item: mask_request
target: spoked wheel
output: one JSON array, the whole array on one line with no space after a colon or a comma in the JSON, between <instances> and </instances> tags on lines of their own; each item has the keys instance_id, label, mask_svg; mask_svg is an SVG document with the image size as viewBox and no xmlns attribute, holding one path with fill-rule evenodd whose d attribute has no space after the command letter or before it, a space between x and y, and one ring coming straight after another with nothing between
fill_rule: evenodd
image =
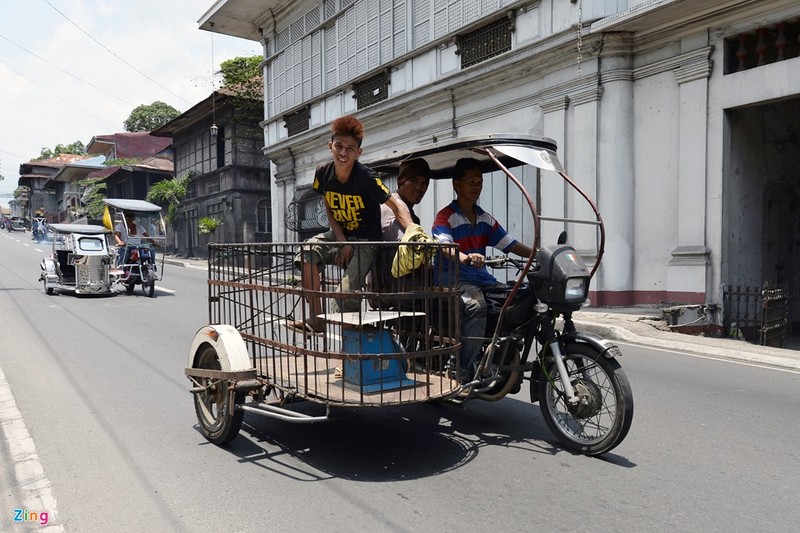
<instances>
[{"instance_id":1,"label":"spoked wheel","mask_svg":"<svg viewBox=\"0 0 800 533\"><path fill-rule=\"evenodd\" d=\"M496 382L487 391L476 392L476 397L483 400L490 401L495 401L501 399L518 387L520 380L520 372L519 368L520 360L520 353L516 346L509 346L507 351L503 354L501 350L496 350L490 368L494 368L498 375ZM516 369L508 368L509 366L516 367Z\"/></svg>"},{"instance_id":2,"label":"spoked wheel","mask_svg":"<svg viewBox=\"0 0 800 533\"><path fill-rule=\"evenodd\" d=\"M564 396L561 378L553 361L548 359L538 382L538 396L542 414L549 428L558 438L564 446L573 451L589 455L597 455L607 452L622 442L630 429L633 413L633 396L627 377L617 361L605 357L590 347L581 345L569 345L564 356L564 362L573 388L581 400L575 405L570 405Z\"/></svg>"},{"instance_id":3,"label":"spoked wheel","mask_svg":"<svg viewBox=\"0 0 800 533\"><path fill-rule=\"evenodd\" d=\"M140 269L141 273L141 282L142 288L146 296L150 297L154 297L155 279L153 273L148 265L142 265Z\"/></svg>"},{"instance_id":4,"label":"spoked wheel","mask_svg":"<svg viewBox=\"0 0 800 533\"><path fill-rule=\"evenodd\" d=\"M195 408L199 424L205 438L215 444L222 445L232 440L237 436L243 422L243 410L235 410L231 413L230 397L228 382L206 378L196 378L200 385L206 387L204 392L194 393ZM217 370L221 369L218 356L214 348L208 345L201 349L196 357L195 368ZM235 395L235 405L244 402L244 393L238 391Z\"/></svg>"}]
</instances>

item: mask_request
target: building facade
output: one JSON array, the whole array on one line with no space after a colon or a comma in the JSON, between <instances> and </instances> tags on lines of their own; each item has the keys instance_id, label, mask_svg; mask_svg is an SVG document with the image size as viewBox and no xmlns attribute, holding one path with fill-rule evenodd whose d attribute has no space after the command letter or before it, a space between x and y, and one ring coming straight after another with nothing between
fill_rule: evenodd
<instances>
[{"instance_id":1,"label":"building facade","mask_svg":"<svg viewBox=\"0 0 800 533\"><path fill-rule=\"evenodd\" d=\"M261 105L256 106L258 112L254 117L250 105L244 105L227 90L222 89L213 92L209 97L150 134L155 136L171 138L175 156L175 177L190 177L185 200L179 208L173 245L177 253L189 256L206 257L208 242L255 242L271 240L271 207L269 162L263 152L263 142L259 125ZM198 230L198 222L205 217L219 219L222 223L214 235L202 236Z\"/></svg>"},{"instance_id":2,"label":"building facade","mask_svg":"<svg viewBox=\"0 0 800 533\"><path fill-rule=\"evenodd\" d=\"M343 114L354 113L365 123L364 159L450 137L512 130L554 138L567 171L598 201L607 229L606 255L592 286L595 304L609 306L676 303L721 306L726 286L759 286L770 280L790 287L790 320L800 322L800 171L794 157L800 146L800 3L787 0L528 0L356 0L263 1L229 0L216 3L200 20L201 28L262 42L264 49L264 150L274 166L272 193L275 240L294 240L301 224L285 224L311 180L314 166L327 158L328 122ZM514 201L497 188L486 188L480 202L517 236L530 237L532 229L505 215ZM433 213L453 197L449 182L432 184L419 212ZM571 208L542 186L542 213L569 217Z\"/></svg>"}]
</instances>

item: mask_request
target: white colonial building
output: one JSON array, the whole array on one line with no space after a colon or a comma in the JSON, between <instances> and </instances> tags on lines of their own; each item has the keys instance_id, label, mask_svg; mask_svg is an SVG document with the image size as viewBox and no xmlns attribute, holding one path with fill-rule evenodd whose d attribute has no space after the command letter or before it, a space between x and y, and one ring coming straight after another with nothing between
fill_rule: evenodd
<instances>
[{"instance_id":1,"label":"white colonial building","mask_svg":"<svg viewBox=\"0 0 800 533\"><path fill-rule=\"evenodd\" d=\"M314 166L329 157L326 147L331 119L352 112L366 124L365 159L451 137L500 131L535 132L556 140L566 170L597 200L609 233L604 261L592 288L596 305L681 304L723 304L724 286L759 286L768 280L788 285L793 299L791 320L800 322L800 164L800 2L793 0L328 0L218 0L199 21L203 29L262 42L264 50L264 150L274 166L272 189L274 240L293 240L317 229L313 210L303 209ZM533 229L507 214L513 201L500 188L486 187L481 201L512 233L525 239ZM430 217L453 197L449 182L432 186L420 211Z\"/></svg>"}]
</instances>

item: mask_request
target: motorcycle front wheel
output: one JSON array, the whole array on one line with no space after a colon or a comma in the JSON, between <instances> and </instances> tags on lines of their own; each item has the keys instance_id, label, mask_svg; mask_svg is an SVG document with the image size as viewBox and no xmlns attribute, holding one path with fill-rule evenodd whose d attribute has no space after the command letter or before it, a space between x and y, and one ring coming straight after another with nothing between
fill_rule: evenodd
<instances>
[{"instance_id":1,"label":"motorcycle front wheel","mask_svg":"<svg viewBox=\"0 0 800 533\"><path fill-rule=\"evenodd\" d=\"M626 375L617 360L607 358L587 345L572 345L566 347L563 358L572 386L580 400L576 405L569 404L566 400L562 381L554 361L550 357L543 362L542 374L538 380L538 397L542 414L549 428L566 448L582 454L597 455L610 451L624 440L630 428L633 414L633 394Z\"/></svg>"},{"instance_id":2,"label":"motorcycle front wheel","mask_svg":"<svg viewBox=\"0 0 800 533\"><path fill-rule=\"evenodd\" d=\"M155 279L153 273L148 265L141 265L141 282L142 288L146 296L150 297L154 297Z\"/></svg>"}]
</instances>

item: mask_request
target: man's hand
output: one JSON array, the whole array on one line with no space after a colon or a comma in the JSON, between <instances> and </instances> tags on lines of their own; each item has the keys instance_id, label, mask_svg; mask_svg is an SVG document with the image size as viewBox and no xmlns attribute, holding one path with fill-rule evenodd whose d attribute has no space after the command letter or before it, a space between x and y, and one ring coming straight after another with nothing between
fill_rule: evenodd
<instances>
[{"instance_id":1,"label":"man's hand","mask_svg":"<svg viewBox=\"0 0 800 533\"><path fill-rule=\"evenodd\" d=\"M341 247L338 256L338 266L345 268L348 264L352 257L354 252L354 246L346 244Z\"/></svg>"},{"instance_id":2,"label":"man's hand","mask_svg":"<svg viewBox=\"0 0 800 533\"><path fill-rule=\"evenodd\" d=\"M484 256L478 253L473 253L467 254L462 258L462 263L465 265L480 268L484 266L486 260Z\"/></svg>"}]
</instances>

